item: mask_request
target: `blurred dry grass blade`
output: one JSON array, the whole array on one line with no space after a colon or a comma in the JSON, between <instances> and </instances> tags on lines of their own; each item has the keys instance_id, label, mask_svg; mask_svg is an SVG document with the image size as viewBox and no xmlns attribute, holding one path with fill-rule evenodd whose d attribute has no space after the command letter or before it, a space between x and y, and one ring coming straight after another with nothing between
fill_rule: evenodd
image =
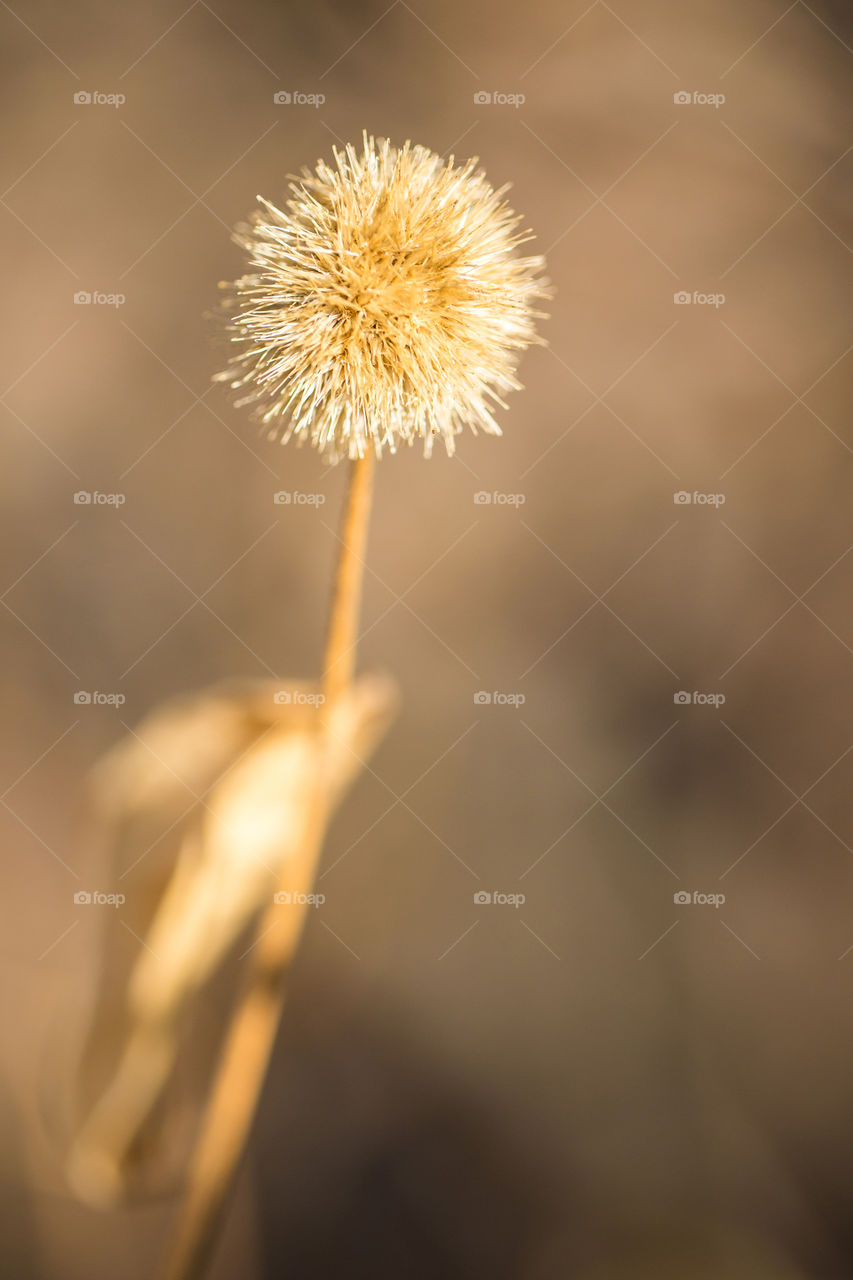
<instances>
[{"instance_id":1,"label":"blurred dry grass blade","mask_svg":"<svg viewBox=\"0 0 853 1280\"><path fill-rule=\"evenodd\" d=\"M386 729L395 703L394 685L385 677L365 676L325 712L313 686L224 685L156 711L102 761L93 775L96 824L108 834L116 883L122 877L126 901L109 924L100 958L99 995L81 1062L79 1088L82 1123L77 1127L66 1166L70 1183L80 1197L103 1206L121 1198L137 1174L139 1140L176 1062L179 1022L193 996L223 961L234 942L285 881L294 896L310 893L316 865L305 836L319 775L323 789L323 825ZM306 907L293 902L281 911L305 913ZM322 717L328 732L318 732Z\"/></svg>"}]
</instances>

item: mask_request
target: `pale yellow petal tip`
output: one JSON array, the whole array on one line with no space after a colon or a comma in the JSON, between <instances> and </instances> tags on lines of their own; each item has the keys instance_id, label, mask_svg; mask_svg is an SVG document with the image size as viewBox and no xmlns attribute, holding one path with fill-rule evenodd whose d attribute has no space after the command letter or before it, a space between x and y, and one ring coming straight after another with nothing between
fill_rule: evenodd
<instances>
[{"instance_id":1,"label":"pale yellow petal tip","mask_svg":"<svg viewBox=\"0 0 853 1280\"><path fill-rule=\"evenodd\" d=\"M534 299L550 296L542 257L521 257L517 248L530 237L518 231L518 218L471 160L461 166L409 141L400 148L365 135L360 153L351 145L334 152L334 166L322 161L294 182L284 211L259 196L260 209L235 231L235 239L248 253L250 272L226 288L224 312L234 351L228 367L216 377L238 391L237 405L250 405L271 439L305 441L332 458L359 457L422 439L427 457L437 436L452 455L456 436L465 428L500 435L492 410L516 387L515 368L519 352L536 340Z\"/></svg>"}]
</instances>

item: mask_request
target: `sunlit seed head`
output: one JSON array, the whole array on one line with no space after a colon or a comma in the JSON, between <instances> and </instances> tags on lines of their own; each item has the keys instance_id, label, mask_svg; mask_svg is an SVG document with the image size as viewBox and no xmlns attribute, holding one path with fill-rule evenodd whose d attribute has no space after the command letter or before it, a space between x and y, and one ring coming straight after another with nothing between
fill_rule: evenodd
<instances>
[{"instance_id":1,"label":"sunlit seed head","mask_svg":"<svg viewBox=\"0 0 853 1280\"><path fill-rule=\"evenodd\" d=\"M251 272L224 289L227 325L234 348L229 367L217 377L241 392L237 405L251 405L273 439L307 441L333 458L359 456L423 437L427 456L437 435L452 455L456 436L464 427L500 435L492 410L516 387L515 366L520 350L536 340L534 299L549 296L541 257L521 257L517 248L530 237L518 231L519 220L471 160L460 166L408 141L399 149L365 135L361 154L350 145L335 154L335 167L322 162L290 184L291 197L283 211L259 196L261 208L235 230L235 240L248 252Z\"/></svg>"}]
</instances>

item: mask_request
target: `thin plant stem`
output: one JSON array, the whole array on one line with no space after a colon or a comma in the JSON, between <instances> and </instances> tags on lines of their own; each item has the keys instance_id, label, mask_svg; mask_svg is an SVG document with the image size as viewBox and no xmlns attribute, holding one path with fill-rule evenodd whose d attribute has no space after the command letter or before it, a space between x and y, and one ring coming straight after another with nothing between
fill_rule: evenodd
<instances>
[{"instance_id":1,"label":"thin plant stem","mask_svg":"<svg viewBox=\"0 0 853 1280\"><path fill-rule=\"evenodd\" d=\"M231 1020L188 1174L187 1189L162 1275L164 1280L200 1280L208 1263L262 1089L284 1002L283 977L299 942L306 911L282 913L274 899L259 921L255 943L249 953L247 983ZM321 684L324 700L318 716L318 732L322 735L335 703L348 691L353 678L374 462L371 454L353 461L341 526L339 550L326 635ZM304 849L306 860L317 862L326 825L327 805L324 771L321 764L310 801ZM288 890L288 873L284 871L280 888Z\"/></svg>"},{"instance_id":2,"label":"thin plant stem","mask_svg":"<svg viewBox=\"0 0 853 1280\"><path fill-rule=\"evenodd\" d=\"M330 709L342 693L349 688L354 673L358 623L373 480L374 458L372 452L352 463L348 494L341 527L340 546L330 615L328 623L322 677L322 689L325 708Z\"/></svg>"}]
</instances>

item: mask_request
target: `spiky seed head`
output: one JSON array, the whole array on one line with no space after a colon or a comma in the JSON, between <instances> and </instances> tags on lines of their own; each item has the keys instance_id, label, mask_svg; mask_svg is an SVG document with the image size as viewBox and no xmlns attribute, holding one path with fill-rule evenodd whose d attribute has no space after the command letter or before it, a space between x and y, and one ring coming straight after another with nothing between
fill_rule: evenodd
<instances>
[{"instance_id":1,"label":"spiky seed head","mask_svg":"<svg viewBox=\"0 0 853 1280\"><path fill-rule=\"evenodd\" d=\"M307 441L333 458L359 456L423 437L426 455L440 435L449 454L462 427L500 435L492 410L508 390L518 387L514 372L519 351L536 340L534 299L548 296L541 257L520 257L517 247L531 237L518 231L519 220L471 159L460 166L408 141L399 149L365 135L360 154L351 145L290 183L291 198L283 211L259 196L261 208L235 230L235 240L249 255L251 272L224 289L228 329L235 348L228 368L217 377L241 392L236 404L251 405L273 439Z\"/></svg>"}]
</instances>

